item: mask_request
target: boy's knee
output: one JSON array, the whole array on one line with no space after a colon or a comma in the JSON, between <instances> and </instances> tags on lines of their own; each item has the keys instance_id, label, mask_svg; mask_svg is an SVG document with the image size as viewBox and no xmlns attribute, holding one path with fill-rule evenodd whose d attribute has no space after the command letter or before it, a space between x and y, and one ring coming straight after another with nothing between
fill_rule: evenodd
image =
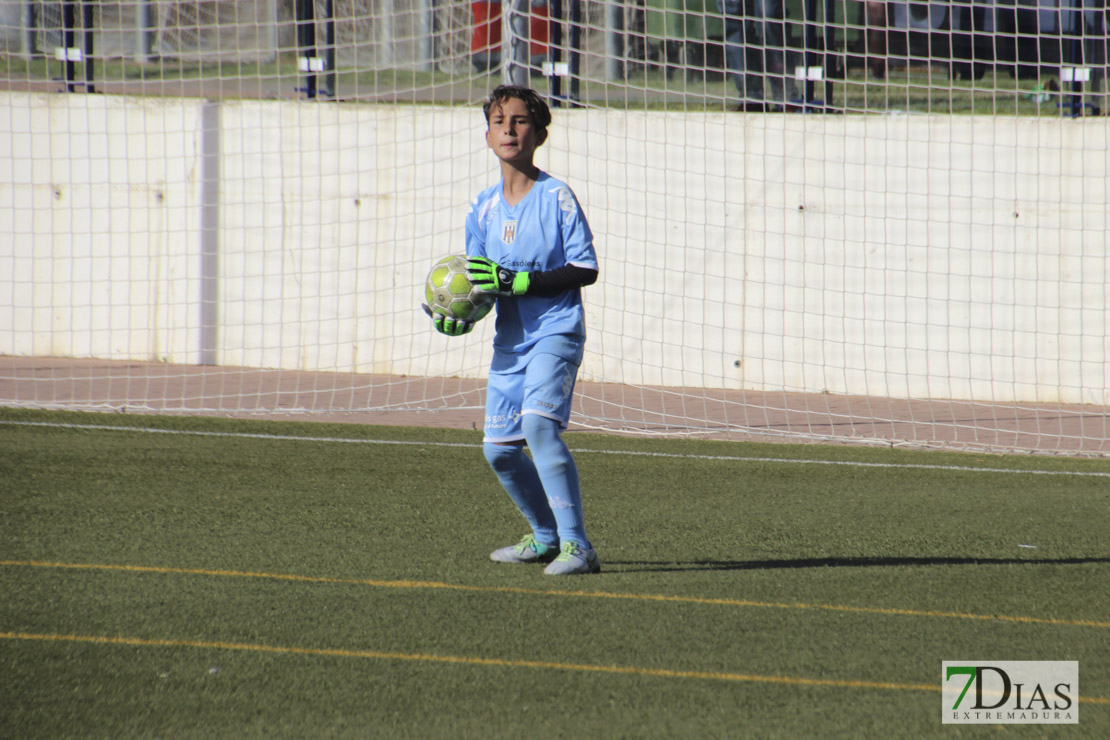
<instances>
[{"instance_id":1,"label":"boy's knee","mask_svg":"<svg viewBox=\"0 0 1110 740\"><path fill-rule=\"evenodd\" d=\"M573 466L572 456L561 436L561 427L558 421L539 415L532 414L523 416L522 427L529 447L537 467L555 473L561 473Z\"/></svg>"},{"instance_id":2,"label":"boy's knee","mask_svg":"<svg viewBox=\"0 0 1110 740\"><path fill-rule=\"evenodd\" d=\"M519 444L502 444L486 442L483 446L483 449L486 460L495 471L503 471L511 468L515 460L518 456L523 454L523 446Z\"/></svg>"},{"instance_id":3,"label":"boy's knee","mask_svg":"<svg viewBox=\"0 0 1110 740\"><path fill-rule=\"evenodd\" d=\"M522 430L529 445L533 450L547 442L560 437L559 421L537 414L526 414L521 418Z\"/></svg>"}]
</instances>

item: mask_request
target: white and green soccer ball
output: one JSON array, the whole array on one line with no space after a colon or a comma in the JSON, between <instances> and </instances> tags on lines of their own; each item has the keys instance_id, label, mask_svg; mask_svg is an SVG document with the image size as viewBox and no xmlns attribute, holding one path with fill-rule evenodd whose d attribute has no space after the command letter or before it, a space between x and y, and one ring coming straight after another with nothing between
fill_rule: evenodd
<instances>
[{"instance_id":1,"label":"white and green soccer ball","mask_svg":"<svg viewBox=\"0 0 1110 740\"><path fill-rule=\"evenodd\" d=\"M431 269L426 280L425 291L426 302L433 312L440 313L453 318L476 322L485 317L493 308L495 301L494 296L477 292L467 276L467 260L465 256L453 255L438 260Z\"/></svg>"}]
</instances>

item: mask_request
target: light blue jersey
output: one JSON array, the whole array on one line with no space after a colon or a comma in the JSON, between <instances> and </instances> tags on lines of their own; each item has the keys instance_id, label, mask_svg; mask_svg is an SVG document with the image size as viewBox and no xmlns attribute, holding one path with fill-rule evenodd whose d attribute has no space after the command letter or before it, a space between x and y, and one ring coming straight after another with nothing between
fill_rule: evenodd
<instances>
[{"instance_id":1,"label":"light blue jersey","mask_svg":"<svg viewBox=\"0 0 1110 740\"><path fill-rule=\"evenodd\" d=\"M503 197L503 180L481 192L472 203L466 219L466 249L468 256L484 256L502 266L515 271L546 271L570 265L598 270L591 229L575 196L565 183L542 172L529 193L516 206L510 206ZM585 319L580 288L551 296L529 295L498 299L494 345L495 353L492 369L499 372L513 371L525 366L533 353L553 354L577 365L581 363L585 339Z\"/></svg>"}]
</instances>

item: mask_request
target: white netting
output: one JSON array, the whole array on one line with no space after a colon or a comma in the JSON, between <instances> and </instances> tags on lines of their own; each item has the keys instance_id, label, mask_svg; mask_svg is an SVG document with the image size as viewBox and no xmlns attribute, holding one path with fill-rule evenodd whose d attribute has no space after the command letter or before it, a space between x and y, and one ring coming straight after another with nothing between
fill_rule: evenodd
<instances>
[{"instance_id":1,"label":"white netting","mask_svg":"<svg viewBox=\"0 0 1110 740\"><path fill-rule=\"evenodd\" d=\"M11 41L23 34L23 51L52 55L55 49L63 46L67 28L73 28L78 46L83 46L85 31L91 32L93 54L101 58L148 58L153 55L173 58L248 61L272 60L277 52L277 12L279 3L274 0L190 0L185 2L128 0L117 2L54 2L38 1L6 4L10 6L22 6L20 15L9 9L7 26L8 48L20 49ZM71 17L67 22L67 5Z\"/></svg>"},{"instance_id":2,"label":"white netting","mask_svg":"<svg viewBox=\"0 0 1110 740\"><path fill-rule=\"evenodd\" d=\"M481 383L489 358L490 321L470 338L451 342L431 333L418 307L423 276L434 258L463 249L461 227L469 198L497 177L477 105L502 78L526 82L550 97L556 120L538 161L575 188L597 236L603 279L586 291L590 337L575 421L586 428L669 434L710 433L1107 454L1110 449L1110 258L1110 149L1106 124L1107 8L1101 0L970 0L926 3L691 0L496 3L431 0L0 2L0 403L24 406L343 413L467 414L480 424Z\"/></svg>"}]
</instances>

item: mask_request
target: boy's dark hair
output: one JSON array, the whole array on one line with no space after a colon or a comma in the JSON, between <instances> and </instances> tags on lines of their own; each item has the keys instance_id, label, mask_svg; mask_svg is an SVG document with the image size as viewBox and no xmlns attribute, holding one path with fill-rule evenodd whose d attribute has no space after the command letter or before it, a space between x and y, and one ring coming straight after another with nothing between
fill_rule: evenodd
<instances>
[{"instance_id":1,"label":"boy's dark hair","mask_svg":"<svg viewBox=\"0 0 1110 740\"><path fill-rule=\"evenodd\" d=\"M528 109L533 126L540 132L546 131L552 120L550 109L545 101L536 91L526 87L510 85L499 85L491 93L482 108L488 126L492 110L511 98L520 99Z\"/></svg>"}]
</instances>

